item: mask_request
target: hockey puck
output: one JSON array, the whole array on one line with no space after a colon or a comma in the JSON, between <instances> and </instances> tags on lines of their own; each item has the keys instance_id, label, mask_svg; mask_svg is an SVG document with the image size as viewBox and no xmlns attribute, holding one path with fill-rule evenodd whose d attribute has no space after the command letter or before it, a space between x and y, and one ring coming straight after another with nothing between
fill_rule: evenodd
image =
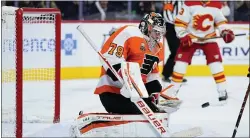
<instances>
[{"instance_id":1,"label":"hockey puck","mask_svg":"<svg viewBox=\"0 0 250 138\"><path fill-rule=\"evenodd\" d=\"M202 108L205 108L209 106L210 105L209 102L205 102L207 103L202 104Z\"/></svg>"}]
</instances>

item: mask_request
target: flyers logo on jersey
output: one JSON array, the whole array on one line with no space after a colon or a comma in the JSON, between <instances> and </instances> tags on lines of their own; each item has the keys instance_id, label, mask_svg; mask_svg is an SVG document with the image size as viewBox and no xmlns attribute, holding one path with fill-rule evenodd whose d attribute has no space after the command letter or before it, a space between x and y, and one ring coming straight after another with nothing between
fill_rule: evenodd
<instances>
[{"instance_id":1,"label":"flyers logo on jersey","mask_svg":"<svg viewBox=\"0 0 250 138\"><path fill-rule=\"evenodd\" d=\"M142 64L141 69L141 73L146 75L150 73L153 69L155 66L154 66L156 62L158 65L159 61L159 58L156 56L151 55L147 54L145 54L145 57Z\"/></svg>"},{"instance_id":2,"label":"flyers logo on jersey","mask_svg":"<svg viewBox=\"0 0 250 138\"><path fill-rule=\"evenodd\" d=\"M213 21L213 17L209 14L205 14L203 15L197 15L193 17L193 28L197 30L206 31L210 29L211 25L203 25L204 21L207 20L212 22Z\"/></svg>"}]
</instances>

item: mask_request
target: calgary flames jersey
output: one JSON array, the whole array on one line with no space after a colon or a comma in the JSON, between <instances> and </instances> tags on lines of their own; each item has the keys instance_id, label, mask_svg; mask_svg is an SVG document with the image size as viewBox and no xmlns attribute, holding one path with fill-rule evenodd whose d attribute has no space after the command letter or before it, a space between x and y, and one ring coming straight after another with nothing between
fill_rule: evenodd
<instances>
[{"instance_id":1,"label":"calgary flames jersey","mask_svg":"<svg viewBox=\"0 0 250 138\"><path fill-rule=\"evenodd\" d=\"M144 83L160 79L159 72L158 63L163 60L163 46L160 42L156 44L155 48L156 50L152 52L149 48L149 46L143 35L137 26L128 25L118 29L115 33L111 35L102 47L101 52L112 65L118 64L122 62L135 62L139 63L140 67L141 73L146 76L146 80ZM106 70L102 67L100 79L97 87L94 93L96 94L100 94L104 92L109 92L119 94L120 92L120 88L122 88L122 84L118 81L114 81L106 74Z\"/></svg>"},{"instance_id":2,"label":"calgary flames jersey","mask_svg":"<svg viewBox=\"0 0 250 138\"><path fill-rule=\"evenodd\" d=\"M214 29L218 28L220 32L221 31L225 28L224 24L226 24L227 20L224 16L221 10L222 6L222 3L218 1L209 1L205 3L200 1L186 1L177 16L175 22L175 27L177 34L178 37L183 37L188 34L190 34L191 38L195 38L199 37L204 38L208 38L216 36L216 30Z\"/></svg>"}]
</instances>

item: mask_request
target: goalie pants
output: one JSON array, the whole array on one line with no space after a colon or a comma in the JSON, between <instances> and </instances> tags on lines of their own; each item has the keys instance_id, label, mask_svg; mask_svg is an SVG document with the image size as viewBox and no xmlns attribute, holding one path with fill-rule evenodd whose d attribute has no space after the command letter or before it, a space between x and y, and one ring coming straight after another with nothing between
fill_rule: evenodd
<instances>
[{"instance_id":1,"label":"goalie pants","mask_svg":"<svg viewBox=\"0 0 250 138\"><path fill-rule=\"evenodd\" d=\"M109 92L105 92L99 95L102 104L108 113L121 114L142 114L141 112L133 102L131 102L130 98L127 98L122 95ZM149 94L150 95L155 92L160 92L162 88L162 87L158 80L157 82L156 80L145 84L147 90ZM143 98L143 99L151 109L154 112L159 112L157 107L152 103L152 99L150 98Z\"/></svg>"}]
</instances>

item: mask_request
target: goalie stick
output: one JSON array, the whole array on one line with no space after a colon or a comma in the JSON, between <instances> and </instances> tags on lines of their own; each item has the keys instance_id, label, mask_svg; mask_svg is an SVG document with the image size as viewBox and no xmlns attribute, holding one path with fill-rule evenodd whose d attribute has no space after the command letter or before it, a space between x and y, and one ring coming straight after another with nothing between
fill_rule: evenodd
<instances>
[{"instance_id":1,"label":"goalie stick","mask_svg":"<svg viewBox=\"0 0 250 138\"><path fill-rule=\"evenodd\" d=\"M220 36L215 36L217 37L205 38L198 38L200 37L192 39L192 42L205 42L205 41L214 39L223 38ZM248 34L245 33L241 33L243 34L236 34L234 35L235 37L240 36L244 36Z\"/></svg>"},{"instance_id":2,"label":"goalie stick","mask_svg":"<svg viewBox=\"0 0 250 138\"><path fill-rule=\"evenodd\" d=\"M237 131L242 115L244 111L247 100L249 95L250 89L250 82L248 85L248 88L245 94L244 99L242 103L240 111L238 116L237 119L234 129L233 133L232 138L235 138ZM202 103L202 108L203 108L207 107L211 105L212 106L218 106L222 105L216 102L207 102L203 104ZM248 77L250 78L250 73L249 71ZM250 67L249 70L250 72Z\"/></svg>"},{"instance_id":3,"label":"goalie stick","mask_svg":"<svg viewBox=\"0 0 250 138\"><path fill-rule=\"evenodd\" d=\"M241 108L237 119L233 133L232 138L235 138L237 131L241 118L244 111L245 105L247 101L249 95L250 89L250 82L248 85L248 88L245 94L245 95Z\"/></svg>"},{"instance_id":4,"label":"goalie stick","mask_svg":"<svg viewBox=\"0 0 250 138\"><path fill-rule=\"evenodd\" d=\"M225 100L223 101L219 101L218 99L216 100L211 100L206 102L201 105L202 108L206 108L212 106L213 107L222 106L226 104L227 103L227 99L225 102ZM233 99L234 98L230 96L230 93L228 93L228 99L231 99L229 98Z\"/></svg>"},{"instance_id":5,"label":"goalie stick","mask_svg":"<svg viewBox=\"0 0 250 138\"><path fill-rule=\"evenodd\" d=\"M140 98L138 99L133 101L138 108L143 114L150 123L152 126L158 133L161 137L171 136L170 128L163 126L162 122L158 119L157 118L154 113L144 101L142 98ZM102 54L103 53L100 53L97 47L94 43L85 32L82 26L80 24L77 28L77 29L89 43L91 46L97 53L103 61L103 62L112 72L122 84L124 84L123 80L116 71L113 67ZM139 94L140 92L140 91L137 86L137 83L136 85L132 79L132 84L135 89L136 89ZM200 135L200 133L198 134L194 131L196 133L192 133L193 137L194 136ZM178 134L182 134L183 131L179 132L175 132ZM190 131L186 130L186 131L191 132L193 132L192 130ZM131 76L128 77L131 79ZM201 128L198 129L201 130ZM200 132L202 131L198 131ZM185 132L184 134L186 134ZM185 135L184 136L185 138Z\"/></svg>"}]
</instances>

